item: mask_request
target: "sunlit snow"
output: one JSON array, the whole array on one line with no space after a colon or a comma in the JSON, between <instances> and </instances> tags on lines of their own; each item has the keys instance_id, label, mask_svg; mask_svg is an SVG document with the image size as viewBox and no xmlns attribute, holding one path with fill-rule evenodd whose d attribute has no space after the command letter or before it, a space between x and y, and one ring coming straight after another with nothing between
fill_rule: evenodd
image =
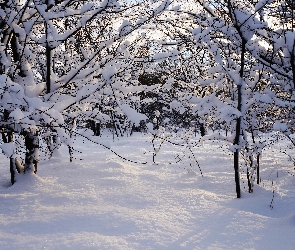
<instances>
[{"instance_id":1,"label":"sunlit snow","mask_svg":"<svg viewBox=\"0 0 295 250\"><path fill-rule=\"evenodd\" d=\"M150 136L136 133L131 136L113 140L113 134L104 132L102 137L94 138L102 143L110 143L113 150L121 155L139 163L131 163L122 160L109 151L82 138L78 138L73 145L84 154L76 153L74 162L70 163L66 148L62 148L63 156L40 162L37 175L25 176L18 176L17 183L11 186L9 182L9 160L2 155L0 163L1 170L0 189L0 249L129 249L270 249L294 249L295 241L294 233L295 217L294 167L285 155L280 153L275 149L264 150L261 168L262 184L254 186L254 194L247 193L247 182L242 168L241 183L244 189L241 200L235 198L232 156L224 143L205 141L203 146L194 147L194 151L204 176L202 177L194 161L189 158L185 148L164 144L154 160L156 164L152 164L152 149ZM149 164L140 164L146 160Z\"/></svg>"}]
</instances>

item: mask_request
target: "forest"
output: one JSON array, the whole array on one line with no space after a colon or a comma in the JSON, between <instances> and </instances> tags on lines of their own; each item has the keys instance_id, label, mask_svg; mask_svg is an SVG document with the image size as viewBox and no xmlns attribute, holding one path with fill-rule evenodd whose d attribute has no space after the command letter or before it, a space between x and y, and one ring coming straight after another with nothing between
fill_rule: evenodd
<instances>
[{"instance_id":1,"label":"forest","mask_svg":"<svg viewBox=\"0 0 295 250\"><path fill-rule=\"evenodd\" d=\"M279 143L283 137L291 150L295 145L294 131L295 81L295 38L294 21L295 3L291 0L257 0L237 1L233 0L141 1L115 1L35 0L19 1L5 0L0 2L0 118L0 127L2 138L0 147L7 158L7 169L11 175L11 184L16 183L19 175L37 174L37 167L41 152L49 159L57 154L62 144L68 148L68 160L73 162L73 141L80 136L91 141L92 135L98 136L94 144L111 151L123 160L133 160L122 156L105 144L98 141L102 130L110 129L115 137L131 136L135 131L151 135L154 152L151 161L154 161L163 144L183 145L197 162L197 157L194 152L197 145L213 140L225 142L232 162L237 197L241 198L240 175L240 165L246 166L248 192L252 194L254 185L260 183L260 159L264 148ZM278 151L295 163L292 151L279 147ZM191 144L190 137L199 133L200 139Z\"/></svg>"},{"instance_id":2,"label":"forest","mask_svg":"<svg viewBox=\"0 0 295 250\"><path fill-rule=\"evenodd\" d=\"M294 249L295 205L295 137L294 133L295 109L295 0L95 0L91 1L63 0L1 0L0 6L0 249L112 249L116 250L179 249Z\"/></svg>"}]
</instances>

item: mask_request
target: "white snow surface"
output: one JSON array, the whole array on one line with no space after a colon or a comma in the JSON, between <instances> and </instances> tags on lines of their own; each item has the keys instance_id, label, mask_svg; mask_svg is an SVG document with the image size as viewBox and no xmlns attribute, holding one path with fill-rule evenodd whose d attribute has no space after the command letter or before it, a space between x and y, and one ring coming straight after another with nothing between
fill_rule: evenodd
<instances>
[{"instance_id":1,"label":"white snow surface","mask_svg":"<svg viewBox=\"0 0 295 250\"><path fill-rule=\"evenodd\" d=\"M125 157L139 162L133 163L122 160L108 150L81 138L75 140L74 147L84 153L75 153L75 160L70 164L66 148L61 148L64 156L40 161L37 175L19 175L17 182L12 187L9 182L9 159L0 155L0 249L112 249L116 250L149 249L266 249L294 249L295 241L295 187L294 166L284 154L280 154L277 149L264 149L261 167L262 184L254 186L254 193L250 194L246 192L246 179L242 176L241 182L243 191L241 200L235 197L232 156L222 142L205 141L203 146L194 147L194 152L204 176L202 177L196 164L187 157L182 157L187 154L184 148L164 144L155 159L156 164L152 164L152 151L151 138L147 135L135 133L131 136L113 140L112 134L104 133L101 137L93 138L104 144L110 143L113 150ZM139 164L147 160L148 164ZM272 204L273 190L275 191Z\"/></svg>"}]
</instances>

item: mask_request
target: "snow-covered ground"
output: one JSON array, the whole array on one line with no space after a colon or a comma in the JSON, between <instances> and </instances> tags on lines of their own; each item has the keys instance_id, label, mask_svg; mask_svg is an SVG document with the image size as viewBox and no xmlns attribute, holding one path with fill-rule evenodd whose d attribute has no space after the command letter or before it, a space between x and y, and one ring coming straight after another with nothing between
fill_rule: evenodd
<instances>
[{"instance_id":1,"label":"snow-covered ground","mask_svg":"<svg viewBox=\"0 0 295 250\"><path fill-rule=\"evenodd\" d=\"M57 157L39 163L38 174L21 178L12 187L9 183L9 161L1 154L0 161L0 249L112 249L116 250L147 249L262 249L295 249L295 187L294 166L285 155L270 149L264 151L261 169L262 182L260 186L255 185L253 194L246 193L247 183L243 174L241 182L243 190L242 199L236 199L233 171L232 157L221 142L205 142L203 146L195 147L193 151L198 161L204 176L202 177L198 167L194 161L188 158L189 154L185 148L164 144L155 159L156 164L152 164L152 152L151 139L147 135L137 134L113 142L112 136L106 133L99 139L102 143L111 144L114 151L139 163L132 163L122 160L106 149L81 138L75 141L75 147L84 154L76 152L74 162L70 163L66 148L61 148L65 157ZM139 164L147 160L149 164Z\"/></svg>"}]
</instances>

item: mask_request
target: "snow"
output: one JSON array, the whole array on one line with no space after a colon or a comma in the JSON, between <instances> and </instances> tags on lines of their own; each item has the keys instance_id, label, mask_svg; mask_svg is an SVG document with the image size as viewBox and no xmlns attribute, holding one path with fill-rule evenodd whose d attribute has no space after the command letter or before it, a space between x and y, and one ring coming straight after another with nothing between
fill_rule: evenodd
<instances>
[{"instance_id":1,"label":"snow","mask_svg":"<svg viewBox=\"0 0 295 250\"><path fill-rule=\"evenodd\" d=\"M75 160L70 164L66 148L61 148L64 157L54 157L48 161L41 158L37 175L18 175L17 182L12 187L9 183L9 160L1 154L0 163L1 178L0 183L0 249L7 249L126 249L275 249L294 249L295 239L294 235L295 217L294 166L285 155L279 153L276 147L263 150L263 161L261 165L262 184L254 186L254 193L248 194L245 189L240 200L235 198L232 156L222 142L205 141L203 146L194 147L194 152L205 177L200 176L199 170L189 158L185 148L164 144L154 160L156 164L152 164L152 148L150 136L134 132L133 136L116 139L112 143L112 150L127 158L139 163L131 163L120 159L109 151L89 142L82 137L75 139L74 146L77 150L74 155ZM102 137L94 137L102 143L113 141L112 134L104 131ZM242 189L246 186L245 176L241 176ZM147 160L148 164L139 164ZM191 139L196 142L199 137Z\"/></svg>"},{"instance_id":2,"label":"snow","mask_svg":"<svg viewBox=\"0 0 295 250\"><path fill-rule=\"evenodd\" d=\"M140 125L140 121L145 120L148 118L147 116L138 112L134 109L132 108L127 104L122 104L120 107L122 111L123 111L130 121L134 123L137 127L138 126Z\"/></svg>"},{"instance_id":3,"label":"snow","mask_svg":"<svg viewBox=\"0 0 295 250\"><path fill-rule=\"evenodd\" d=\"M111 65L107 66L106 66L102 72L102 75L103 77L106 81L107 82L109 83L112 82L112 78L117 72L117 68L115 66Z\"/></svg>"},{"instance_id":4,"label":"snow","mask_svg":"<svg viewBox=\"0 0 295 250\"><path fill-rule=\"evenodd\" d=\"M273 129L277 131L281 131L284 132L289 130L287 124L282 123L278 121L275 121L274 126L273 124Z\"/></svg>"},{"instance_id":5,"label":"snow","mask_svg":"<svg viewBox=\"0 0 295 250\"><path fill-rule=\"evenodd\" d=\"M122 24L119 28L119 32L120 36L124 36L129 34L130 32L131 34L132 28L132 24L127 20L123 20Z\"/></svg>"},{"instance_id":6,"label":"snow","mask_svg":"<svg viewBox=\"0 0 295 250\"><path fill-rule=\"evenodd\" d=\"M167 8L168 8L168 7L171 3L171 1L170 0L166 0L162 2L154 11L154 16L157 15L162 12Z\"/></svg>"},{"instance_id":7,"label":"snow","mask_svg":"<svg viewBox=\"0 0 295 250\"><path fill-rule=\"evenodd\" d=\"M22 111L18 108L17 108L11 112L9 116L11 118L18 123L20 120L24 118L24 115Z\"/></svg>"},{"instance_id":8,"label":"snow","mask_svg":"<svg viewBox=\"0 0 295 250\"><path fill-rule=\"evenodd\" d=\"M179 55L179 51L176 49L173 50L169 52L164 52L156 54L153 56L153 60L160 62L167 59L168 58L177 59L178 55Z\"/></svg>"},{"instance_id":9,"label":"snow","mask_svg":"<svg viewBox=\"0 0 295 250\"><path fill-rule=\"evenodd\" d=\"M289 54L293 53L294 49L295 37L295 32L287 31L285 36L286 40L286 46L288 50L291 53Z\"/></svg>"},{"instance_id":10,"label":"snow","mask_svg":"<svg viewBox=\"0 0 295 250\"><path fill-rule=\"evenodd\" d=\"M15 23L13 23L12 26L14 30L14 32L20 36L21 40L24 40L26 35L26 34L25 30L20 27L20 26Z\"/></svg>"},{"instance_id":11,"label":"snow","mask_svg":"<svg viewBox=\"0 0 295 250\"><path fill-rule=\"evenodd\" d=\"M261 22L256 18L254 18L254 15L244 10L235 9L234 12L234 13L236 20L241 32L242 32L243 36L247 41L251 40L254 34L256 29L263 28L267 26L266 23Z\"/></svg>"},{"instance_id":12,"label":"snow","mask_svg":"<svg viewBox=\"0 0 295 250\"><path fill-rule=\"evenodd\" d=\"M182 114L186 111L182 104L179 102L175 100L173 100L170 104L170 108L177 111L181 114Z\"/></svg>"},{"instance_id":13,"label":"snow","mask_svg":"<svg viewBox=\"0 0 295 250\"><path fill-rule=\"evenodd\" d=\"M265 5L270 4L274 1L272 0L259 0L257 4L255 6L255 11L258 11L264 7Z\"/></svg>"},{"instance_id":14,"label":"snow","mask_svg":"<svg viewBox=\"0 0 295 250\"><path fill-rule=\"evenodd\" d=\"M83 14L88 11L92 8L93 8L93 3L87 3L86 5L85 3L81 9L81 14Z\"/></svg>"},{"instance_id":15,"label":"snow","mask_svg":"<svg viewBox=\"0 0 295 250\"><path fill-rule=\"evenodd\" d=\"M2 153L8 157L12 156L14 153L14 151L16 148L15 144L11 142L12 143L4 143L0 145L0 147L2 151Z\"/></svg>"}]
</instances>

